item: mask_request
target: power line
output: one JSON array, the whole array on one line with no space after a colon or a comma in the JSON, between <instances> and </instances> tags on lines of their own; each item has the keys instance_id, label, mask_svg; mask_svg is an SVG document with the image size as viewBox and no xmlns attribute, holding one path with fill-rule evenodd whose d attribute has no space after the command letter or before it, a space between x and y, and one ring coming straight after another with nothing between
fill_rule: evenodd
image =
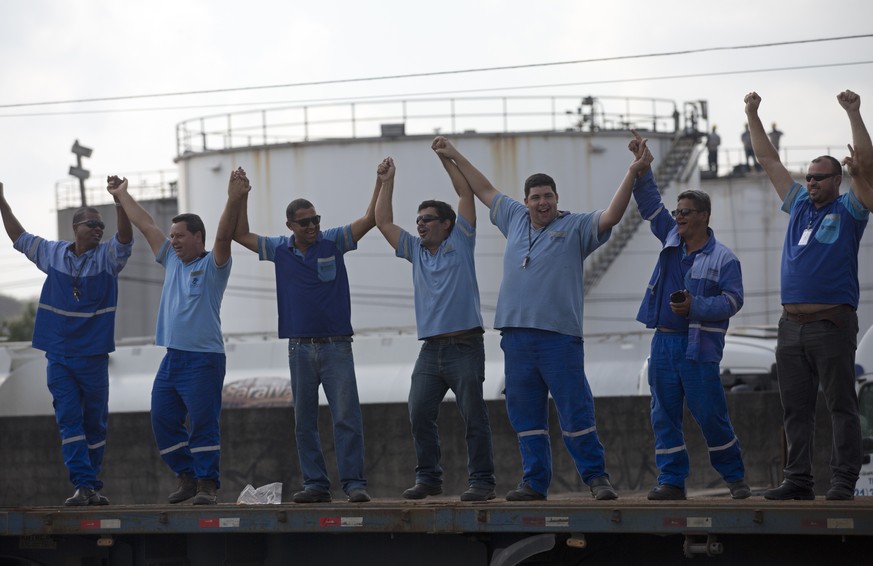
<instances>
[{"instance_id":1,"label":"power line","mask_svg":"<svg viewBox=\"0 0 873 566\"><path fill-rule=\"evenodd\" d=\"M345 102L371 100L388 102L416 97L437 96L518 90L571 87L634 82L645 82L694 78L803 70L873 64L873 60L851 62L814 64L808 65L727 71L718 71L677 75L666 75L578 82L479 88L405 93L401 94L327 98L280 101L228 103L119 109L103 109L74 111L36 112L9 114L0 114L0 118L58 116L137 112L145 112L215 108L224 108L238 106L293 105L304 105L308 103L341 103Z\"/></svg>"},{"instance_id":2,"label":"power line","mask_svg":"<svg viewBox=\"0 0 873 566\"><path fill-rule=\"evenodd\" d=\"M683 50L564 61L475 68L375 76L280 84L239 87L131 95L22 103L2 104L0 108L9 108L97 102L209 94L285 88L294 88L308 86L318 86L401 79L430 77L510 70L550 67L601 62L607 62L716 52L720 51L741 50L847 40L873 37L873 34L857 35L754 44L700 48Z\"/></svg>"}]
</instances>

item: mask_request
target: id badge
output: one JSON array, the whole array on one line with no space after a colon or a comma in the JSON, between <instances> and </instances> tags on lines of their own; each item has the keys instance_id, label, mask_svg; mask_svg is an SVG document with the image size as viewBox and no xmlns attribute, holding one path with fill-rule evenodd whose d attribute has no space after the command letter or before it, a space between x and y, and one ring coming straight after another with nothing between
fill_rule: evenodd
<instances>
[{"instance_id":1,"label":"id badge","mask_svg":"<svg viewBox=\"0 0 873 566\"><path fill-rule=\"evenodd\" d=\"M803 232L798 243L798 245L803 246L807 245L811 236L812 232L812 228L808 228L803 231Z\"/></svg>"}]
</instances>

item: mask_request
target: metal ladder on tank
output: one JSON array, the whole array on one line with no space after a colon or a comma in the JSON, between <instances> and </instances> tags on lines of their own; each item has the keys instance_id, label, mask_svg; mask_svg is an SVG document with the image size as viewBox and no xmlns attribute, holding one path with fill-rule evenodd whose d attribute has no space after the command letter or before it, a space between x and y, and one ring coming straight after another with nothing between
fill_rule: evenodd
<instances>
[{"instance_id":1,"label":"metal ladder on tank","mask_svg":"<svg viewBox=\"0 0 873 566\"><path fill-rule=\"evenodd\" d=\"M609 241L586 260L584 279L584 293L586 297L602 278L636 232L643 220L638 212L626 213L620 223L614 227ZM700 151L698 142L703 134L699 132L690 132L679 135L675 138L668 153L657 165L654 173L656 181L662 194L674 182L689 171L689 164L698 158Z\"/></svg>"}]
</instances>

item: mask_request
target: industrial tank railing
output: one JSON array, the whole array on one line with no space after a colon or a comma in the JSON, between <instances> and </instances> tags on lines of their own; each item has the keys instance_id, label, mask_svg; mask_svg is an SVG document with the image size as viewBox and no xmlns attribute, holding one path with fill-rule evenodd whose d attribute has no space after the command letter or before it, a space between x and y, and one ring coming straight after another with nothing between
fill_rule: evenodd
<instances>
[{"instance_id":1,"label":"industrial tank railing","mask_svg":"<svg viewBox=\"0 0 873 566\"><path fill-rule=\"evenodd\" d=\"M336 102L268 108L207 116L183 121L176 126L177 155L245 147L327 140L382 137L393 138L409 135L449 135L465 133L500 133L542 131L595 131L633 128L661 132L675 132L683 127L696 129L698 115L705 117L705 101L686 104L682 116L674 100L634 97L572 96L518 96L433 99L375 100Z\"/></svg>"}]
</instances>

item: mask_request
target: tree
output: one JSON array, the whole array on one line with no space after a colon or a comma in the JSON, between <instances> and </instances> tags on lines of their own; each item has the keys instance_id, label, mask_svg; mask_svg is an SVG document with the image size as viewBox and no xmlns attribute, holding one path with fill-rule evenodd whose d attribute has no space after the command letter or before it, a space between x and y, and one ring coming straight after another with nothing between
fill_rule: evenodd
<instances>
[{"instance_id":1,"label":"tree","mask_svg":"<svg viewBox=\"0 0 873 566\"><path fill-rule=\"evenodd\" d=\"M24 312L17 318L2 323L2 332L6 337L8 341L15 341L28 342L32 341L33 331L36 313L36 301L31 301L26 304L24 308Z\"/></svg>"}]
</instances>

